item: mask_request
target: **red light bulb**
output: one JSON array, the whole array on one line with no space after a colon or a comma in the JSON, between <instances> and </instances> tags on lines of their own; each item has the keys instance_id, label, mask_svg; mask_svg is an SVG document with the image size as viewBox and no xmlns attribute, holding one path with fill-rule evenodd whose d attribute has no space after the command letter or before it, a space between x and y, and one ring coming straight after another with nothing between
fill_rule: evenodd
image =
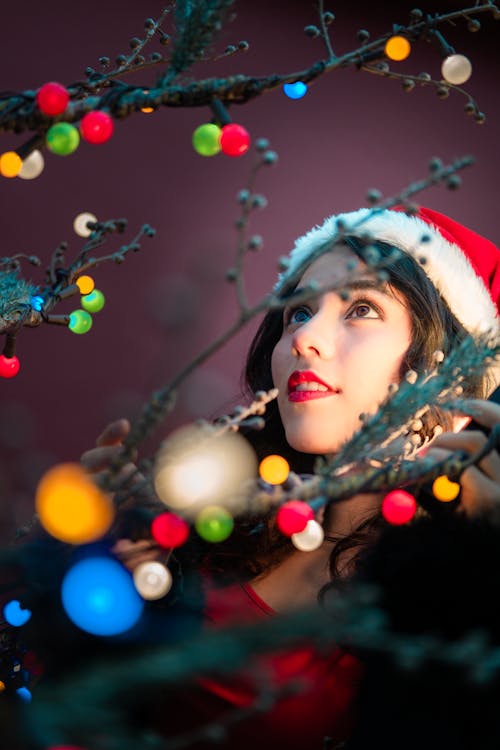
<instances>
[{"instance_id":1,"label":"red light bulb","mask_svg":"<svg viewBox=\"0 0 500 750\"><path fill-rule=\"evenodd\" d=\"M302 532L309 521L314 519L314 514L312 508L305 502L298 500L290 500L283 504L278 510L276 518L276 522L279 529L284 535L289 536L293 534Z\"/></svg>"},{"instance_id":2,"label":"red light bulb","mask_svg":"<svg viewBox=\"0 0 500 750\"><path fill-rule=\"evenodd\" d=\"M105 142L111 138L114 130L114 125L112 117L105 112L96 110L88 113L83 117L80 123L80 132L85 141L94 144L100 144Z\"/></svg>"},{"instance_id":3,"label":"red light bulb","mask_svg":"<svg viewBox=\"0 0 500 750\"><path fill-rule=\"evenodd\" d=\"M19 360L16 356L10 357L6 357L3 353L0 357L0 377L6 378L10 378L15 377L18 373L20 369L20 364Z\"/></svg>"},{"instance_id":4,"label":"red light bulb","mask_svg":"<svg viewBox=\"0 0 500 750\"><path fill-rule=\"evenodd\" d=\"M69 92L64 86L56 82L50 82L43 85L38 91L36 95L36 101L39 108L43 113L51 116L60 114L64 112L69 101Z\"/></svg>"},{"instance_id":5,"label":"red light bulb","mask_svg":"<svg viewBox=\"0 0 500 750\"><path fill-rule=\"evenodd\" d=\"M156 517L152 522L151 527L151 533L156 542L162 546L168 548L174 548L180 546L185 543L189 535L189 525L184 519L173 513L169 512L165 512Z\"/></svg>"},{"instance_id":6,"label":"red light bulb","mask_svg":"<svg viewBox=\"0 0 500 750\"><path fill-rule=\"evenodd\" d=\"M247 152L250 146L250 136L247 130L243 127L235 123L231 123L222 127L221 131L220 142L222 152L228 156L237 157L242 155Z\"/></svg>"},{"instance_id":7,"label":"red light bulb","mask_svg":"<svg viewBox=\"0 0 500 750\"><path fill-rule=\"evenodd\" d=\"M414 497L409 493L401 489L397 489L390 492L385 496L382 502L381 511L383 516L387 522L393 525L402 525L410 521L415 515L417 505Z\"/></svg>"}]
</instances>

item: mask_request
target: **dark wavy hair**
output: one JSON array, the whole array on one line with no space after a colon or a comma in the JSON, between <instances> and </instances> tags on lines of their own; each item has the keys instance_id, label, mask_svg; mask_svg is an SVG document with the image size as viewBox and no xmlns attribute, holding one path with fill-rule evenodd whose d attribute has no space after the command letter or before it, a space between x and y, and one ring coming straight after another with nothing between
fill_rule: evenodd
<instances>
[{"instance_id":1,"label":"dark wavy hair","mask_svg":"<svg viewBox=\"0 0 500 750\"><path fill-rule=\"evenodd\" d=\"M401 365L400 378L410 369L420 372L431 369L435 363L435 352L441 350L445 355L468 335L417 261L407 254L399 253L394 261L395 248L387 243L370 241L369 245L371 254L375 248L384 264L388 286L403 296L411 318L412 330L411 343ZM279 564L293 549L290 540L277 532L271 516L263 518L248 518L238 523L234 533L227 542L219 545L210 556L213 569L223 574L230 569L237 577L254 577ZM283 332L283 310L271 310L266 314L250 346L243 376L245 390L250 397L260 390L268 390L274 386L271 371L271 359L273 351ZM267 408L264 429L259 432L249 432L246 436L253 446L259 459L271 453L278 453L286 458L294 472L300 474L312 473L317 456L296 451L287 443L277 404L274 400ZM381 524L380 514L367 519L347 537L336 539L330 567L332 578L339 575L343 553L353 548L362 549ZM422 437L431 436L437 423L449 430L451 422L449 415L432 407L423 419ZM362 260L367 259L367 243L356 237L346 237L341 241ZM464 384L464 397L485 396L485 379L479 377ZM293 294L295 286L283 291L282 296Z\"/></svg>"}]
</instances>

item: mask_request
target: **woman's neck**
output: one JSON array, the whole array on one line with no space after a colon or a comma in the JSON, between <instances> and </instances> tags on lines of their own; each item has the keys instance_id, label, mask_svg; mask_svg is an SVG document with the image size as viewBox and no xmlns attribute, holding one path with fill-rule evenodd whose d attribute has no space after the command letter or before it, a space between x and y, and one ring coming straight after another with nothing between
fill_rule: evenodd
<instances>
[{"instance_id":1,"label":"woman's neck","mask_svg":"<svg viewBox=\"0 0 500 750\"><path fill-rule=\"evenodd\" d=\"M380 507L380 495L362 494L341 502L329 509L325 533L327 537L319 549L309 552L294 551L279 564L252 580L251 585L259 596L271 607L278 612L287 612L316 603L320 589L331 581L329 564L331 554L337 541L346 537L358 528L361 523L376 514ZM350 562L357 549L347 549L338 561L338 566L347 576Z\"/></svg>"},{"instance_id":2,"label":"woman's neck","mask_svg":"<svg viewBox=\"0 0 500 750\"><path fill-rule=\"evenodd\" d=\"M332 544L325 541L320 548L310 552L294 551L278 565L270 570L265 572L251 581L251 586L262 599L278 613L283 613L311 605L317 602L318 591L330 580L328 566Z\"/></svg>"}]
</instances>

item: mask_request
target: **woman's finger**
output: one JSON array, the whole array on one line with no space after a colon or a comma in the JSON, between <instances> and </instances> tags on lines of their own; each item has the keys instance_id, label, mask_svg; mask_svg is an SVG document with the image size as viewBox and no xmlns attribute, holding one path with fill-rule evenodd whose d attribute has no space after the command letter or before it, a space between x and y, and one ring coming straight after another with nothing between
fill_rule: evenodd
<instances>
[{"instance_id":1,"label":"woman's finger","mask_svg":"<svg viewBox=\"0 0 500 750\"><path fill-rule=\"evenodd\" d=\"M492 401L477 399L468 399L461 402L460 411L465 415L471 416L474 420L488 429L492 429L496 425L500 423L500 405Z\"/></svg>"},{"instance_id":2,"label":"woman's finger","mask_svg":"<svg viewBox=\"0 0 500 750\"><path fill-rule=\"evenodd\" d=\"M90 472L97 472L109 468L113 461L119 456L122 451L122 445L109 446L109 445L92 449L83 453L80 459L80 461L84 467L86 469Z\"/></svg>"},{"instance_id":3,"label":"woman's finger","mask_svg":"<svg viewBox=\"0 0 500 750\"><path fill-rule=\"evenodd\" d=\"M500 480L490 475L480 467L470 466L461 474L459 481L461 487L460 496L460 508L471 517L486 514L496 513L500 512ZM437 462L443 461L451 455L452 451L441 447L437 447L433 444L425 453L425 459L430 458Z\"/></svg>"},{"instance_id":4,"label":"woman's finger","mask_svg":"<svg viewBox=\"0 0 500 750\"><path fill-rule=\"evenodd\" d=\"M110 446L122 443L129 433L131 428L129 420L122 418L107 425L99 436L96 441L96 446L100 447L103 446Z\"/></svg>"},{"instance_id":5,"label":"woman's finger","mask_svg":"<svg viewBox=\"0 0 500 750\"><path fill-rule=\"evenodd\" d=\"M480 471L476 466L472 466L464 471L460 479L461 488L460 501L461 507L468 516L472 517L486 515L493 515L497 516L500 509L500 482L491 480L483 471Z\"/></svg>"},{"instance_id":6,"label":"woman's finger","mask_svg":"<svg viewBox=\"0 0 500 750\"><path fill-rule=\"evenodd\" d=\"M134 541L127 538L119 538L114 544L111 550L114 554L122 556L148 551L154 547L158 551L158 546L150 539L141 539Z\"/></svg>"},{"instance_id":7,"label":"woman's finger","mask_svg":"<svg viewBox=\"0 0 500 750\"><path fill-rule=\"evenodd\" d=\"M114 555L131 571L141 563L144 562L156 561L166 552L151 540L143 539L135 541L123 538L118 540L111 549Z\"/></svg>"},{"instance_id":8,"label":"woman's finger","mask_svg":"<svg viewBox=\"0 0 500 750\"><path fill-rule=\"evenodd\" d=\"M482 449L487 442L487 438L482 432L476 431L465 431L457 433L444 433L432 442L432 449L440 448L452 451L464 451L470 454L476 453ZM500 457L497 450L492 449L478 464L479 468L487 474L492 479L500 482Z\"/></svg>"},{"instance_id":9,"label":"woman's finger","mask_svg":"<svg viewBox=\"0 0 500 750\"><path fill-rule=\"evenodd\" d=\"M119 471L113 475L112 482L112 491L118 491L139 488L145 484L146 480L144 476L138 469L134 463L129 463L121 467ZM109 467L105 467L102 471L93 472L93 479L96 484L109 486L109 477L110 479Z\"/></svg>"}]
</instances>

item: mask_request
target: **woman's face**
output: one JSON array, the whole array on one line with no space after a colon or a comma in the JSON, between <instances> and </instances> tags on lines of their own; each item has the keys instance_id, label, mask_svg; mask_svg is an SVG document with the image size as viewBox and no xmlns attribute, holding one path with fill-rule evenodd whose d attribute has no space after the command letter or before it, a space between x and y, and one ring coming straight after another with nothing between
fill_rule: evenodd
<instances>
[{"instance_id":1,"label":"woman's face","mask_svg":"<svg viewBox=\"0 0 500 750\"><path fill-rule=\"evenodd\" d=\"M403 297L380 282L376 278L348 247L340 247L314 261L302 276L297 289L303 288L314 279L322 289L338 285L338 291L327 291L304 303L291 303L285 308L283 333L272 354L272 373L274 384L279 389L278 404L288 443L298 451L317 454L334 453L360 426L359 416L363 413L373 413L386 396L390 384L399 382L400 367L411 342L411 318ZM351 260L359 261L356 270L348 272L345 265ZM344 301L338 292L342 289L348 291L350 297Z\"/></svg>"}]
</instances>

